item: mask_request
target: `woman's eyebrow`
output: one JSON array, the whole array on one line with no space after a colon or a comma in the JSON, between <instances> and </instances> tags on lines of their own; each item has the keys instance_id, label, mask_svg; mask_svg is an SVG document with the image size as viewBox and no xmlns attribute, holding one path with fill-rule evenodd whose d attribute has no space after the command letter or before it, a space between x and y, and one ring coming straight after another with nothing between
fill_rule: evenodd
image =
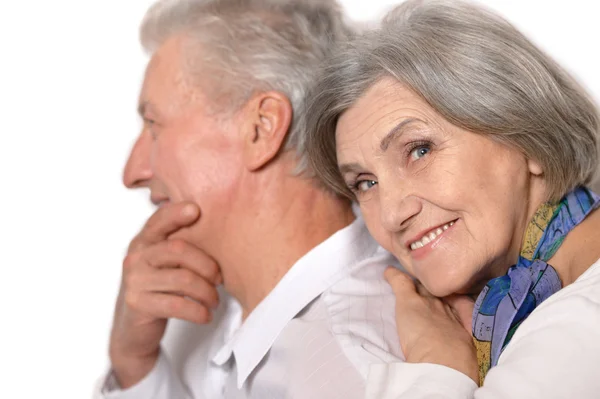
<instances>
[{"instance_id":1,"label":"woman's eyebrow","mask_svg":"<svg viewBox=\"0 0 600 399\"><path fill-rule=\"evenodd\" d=\"M386 151L391 143L393 141L400 137L405 131L405 127L414 122L419 122L426 123L418 118L408 118L403 120L390 130L386 136L381 140L380 144L380 148L382 152Z\"/></svg>"},{"instance_id":2,"label":"woman's eyebrow","mask_svg":"<svg viewBox=\"0 0 600 399\"><path fill-rule=\"evenodd\" d=\"M346 173L352 172L357 173L363 169L360 164L356 163L347 163L339 166L339 168L340 174L344 175Z\"/></svg>"}]
</instances>

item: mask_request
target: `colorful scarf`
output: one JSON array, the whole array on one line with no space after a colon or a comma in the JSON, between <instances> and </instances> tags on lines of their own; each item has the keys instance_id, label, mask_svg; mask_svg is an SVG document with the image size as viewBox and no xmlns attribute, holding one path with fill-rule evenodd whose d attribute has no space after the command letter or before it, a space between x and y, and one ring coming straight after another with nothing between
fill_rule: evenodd
<instances>
[{"instance_id":1,"label":"colorful scarf","mask_svg":"<svg viewBox=\"0 0 600 399\"><path fill-rule=\"evenodd\" d=\"M544 203L536 212L525 232L523 245L517 264L511 267L506 275L490 280L477 298L473 313L472 330L478 358L480 383L481 385L490 368L496 365L503 350L510 341L514 333L519 326L539 304L562 288L562 284L556 270L550 265L546 263L556 252L569 232L582 221L589 213L600 205L600 197L586 188L581 187L568 194L558 203Z\"/></svg>"}]
</instances>

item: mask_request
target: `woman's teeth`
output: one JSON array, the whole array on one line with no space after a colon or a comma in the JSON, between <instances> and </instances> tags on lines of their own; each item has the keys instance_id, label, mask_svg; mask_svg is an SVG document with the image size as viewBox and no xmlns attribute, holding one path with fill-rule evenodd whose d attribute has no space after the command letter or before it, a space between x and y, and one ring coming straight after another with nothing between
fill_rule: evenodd
<instances>
[{"instance_id":1,"label":"woman's teeth","mask_svg":"<svg viewBox=\"0 0 600 399\"><path fill-rule=\"evenodd\" d=\"M410 246L411 250L413 250L421 248L428 244L432 241L437 237L444 233L450 227L454 224L454 221L446 224L424 235L420 240L413 242Z\"/></svg>"}]
</instances>

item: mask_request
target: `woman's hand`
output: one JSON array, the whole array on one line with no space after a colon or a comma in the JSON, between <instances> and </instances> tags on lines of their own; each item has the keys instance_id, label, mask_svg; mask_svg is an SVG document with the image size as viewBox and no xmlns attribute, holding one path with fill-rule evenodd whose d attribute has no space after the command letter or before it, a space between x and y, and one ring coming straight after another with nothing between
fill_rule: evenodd
<instances>
[{"instance_id":1,"label":"woman's hand","mask_svg":"<svg viewBox=\"0 0 600 399\"><path fill-rule=\"evenodd\" d=\"M471 298L464 296L454 296L441 299L434 297L421 285L415 282L406 274L394 268L389 267L385 273L385 278L392 287L396 297L396 315L397 327L403 352L408 363L426 363L443 365L463 373L478 383L479 379L476 352L471 332L471 322L474 303Z\"/></svg>"}]
</instances>

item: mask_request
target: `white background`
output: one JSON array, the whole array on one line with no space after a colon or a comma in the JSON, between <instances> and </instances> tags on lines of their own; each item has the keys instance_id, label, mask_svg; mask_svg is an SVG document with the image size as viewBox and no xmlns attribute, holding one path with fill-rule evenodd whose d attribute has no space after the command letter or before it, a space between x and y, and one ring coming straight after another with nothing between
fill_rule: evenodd
<instances>
[{"instance_id":1,"label":"white background","mask_svg":"<svg viewBox=\"0 0 600 399\"><path fill-rule=\"evenodd\" d=\"M145 192L126 192L120 181L122 167L140 125L136 113L136 101L146 60L137 42L138 25L151 0L0 0L0 354L0 398L90 398L93 383L107 365L107 344L113 305L119 282L122 257L129 241L152 210ZM600 30L594 1L491 0L482 2L501 12L562 63L600 100L600 61L598 42ZM353 19L366 20L376 17L395 0L344 0L344 4Z\"/></svg>"}]
</instances>

